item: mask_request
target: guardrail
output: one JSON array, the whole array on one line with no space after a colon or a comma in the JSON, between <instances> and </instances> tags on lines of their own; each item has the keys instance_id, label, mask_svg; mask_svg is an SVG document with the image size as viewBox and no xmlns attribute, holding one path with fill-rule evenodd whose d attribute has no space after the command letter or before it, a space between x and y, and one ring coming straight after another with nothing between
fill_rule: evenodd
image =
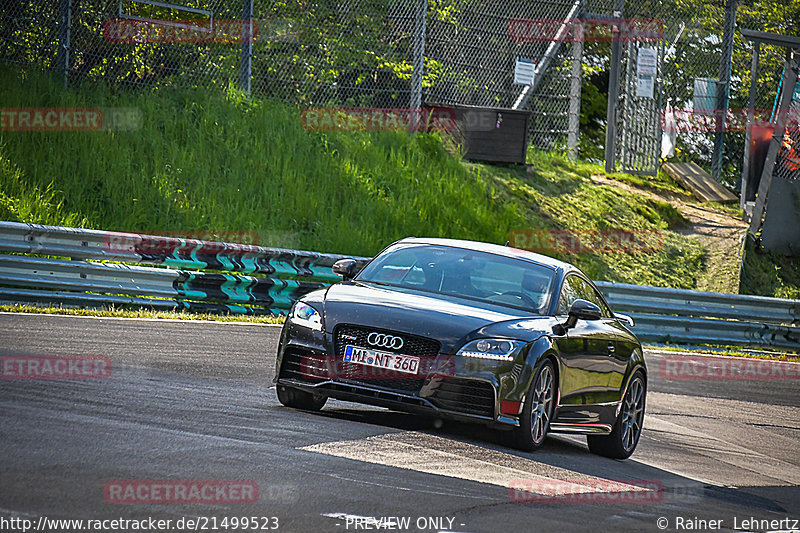
<instances>
[{"instance_id":1,"label":"guardrail","mask_svg":"<svg viewBox=\"0 0 800 533\"><path fill-rule=\"evenodd\" d=\"M336 260L349 256L169 237L91 230L0 221L0 263L0 300L81 305L131 305L168 309L245 314L284 314L301 295L340 280L330 269ZM636 321L635 332L644 341L666 343L701 343L768 346L800 350L800 301L602 282L596 284L605 295L613 310L631 315Z\"/></svg>"},{"instance_id":2,"label":"guardrail","mask_svg":"<svg viewBox=\"0 0 800 533\"><path fill-rule=\"evenodd\" d=\"M604 282L595 282L614 311L629 314L636 322L635 332L640 338L651 342L670 343L756 345L800 350L800 308L800 300L793 300L767 297L729 294Z\"/></svg>"},{"instance_id":3,"label":"guardrail","mask_svg":"<svg viewBox=\"0 0 800 533\"><path fill-rule=\"evenodd\" d=\"M0 252L8 252L0 255L0 299L11 301L28 301L85 305L98 304L137 305L157 308L244 314L274 314L288 310L294 301L306 293L341 279L330 270L336 260L349 256L177 238L0 221Z\"/></svg>"}]
</instances>

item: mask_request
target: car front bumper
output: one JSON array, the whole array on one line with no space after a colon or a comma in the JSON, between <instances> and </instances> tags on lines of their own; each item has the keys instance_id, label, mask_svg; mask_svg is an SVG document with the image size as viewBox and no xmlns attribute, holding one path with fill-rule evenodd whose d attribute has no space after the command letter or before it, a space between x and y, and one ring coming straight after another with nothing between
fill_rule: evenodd
<instances>
[{"instance_id":1,"label":"car front bumper","mask_svg":"<svg viewBox=\"0 0 800 533\"><path fill-rule=\"evenodd\" d=\"M287 320L284 326L278 350L274 382L277 387L287 386L337 399L384 407L396 410L438 417L481 423L500 429L510 429L520 426L520 415L534 367L524 362L525 358L534 359L533 354L524 353L514 360L506 361L487 360L435 353L431 371L412 380L405 376L396 376L386 379L372 379L376 376L354 376L342 371L342 356L337 354L334 333L314 330ZM610 432L617 418L619 401L600 404L557 404L550 430L554 432L580 434L606 434Z\"/></svg>"},{"instance_id":2,"label":"car front bumper","mask_svg":"<svg viewBox=\"0 0 800 533\"><path fill-rule=\"evenodd\" d=\"M310 329L287 320L284 326L279 346L274 381L278 387L287 386L337 399L373 405L431 416L475 422L508 429L520 425L517 416L500 412L501 395L516 388L522 366L511 361L485 361L442 354L432 354L427 361L426 370L416 377L397 373L376 375L368 373L373 369L365 366L365 374L354 376L348 372L352 365L342 363L341 355L337 357L334 334Z\"/></svg>"}]
</instances>

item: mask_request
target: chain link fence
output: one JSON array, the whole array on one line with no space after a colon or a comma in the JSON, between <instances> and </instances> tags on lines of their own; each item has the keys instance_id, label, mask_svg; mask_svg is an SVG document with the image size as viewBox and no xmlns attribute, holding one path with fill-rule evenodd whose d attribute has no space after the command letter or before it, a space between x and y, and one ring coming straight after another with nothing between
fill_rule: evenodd
<instances>
[{"instance_id":1,"label":"chain link fence","mask_svg":"<svg viewBox=\"0 0 800 533\"><path fill-rule=\"evenodd\" d=\"M618 0L365 0L178 0L168 3L152 0L0 0L0 60L55 69L66 74L67 84L97 79L111 84L147 87L186 86L224 90L231 86L248 90L256 96L280 99L302 106L409 107L420 97L423 104L471 106L531 110L530 142L540 149L564 148L577 141L582 81L601 85L610 67L610 41L574 34L576 18L596 19L611 16L620 5L623 19L658 19L663 25L663 42L623 42L620 105L615 120L619 130L618 156L624 168L658 165L663 109L677 109L696 116L695 80L719 78L723 44L724 4L703 7L661 0L624 1ZM736 33L734 41L730 109L746 110L751 45ZM783 50L764 46L755 109L770 110L777 90ZM639 48L656 47L661 64L653 99L636 97L635 62ZM679 158L692 159L709 168L716 131L699 130L678 132ZM725 137L724 177L730 182L741 168L744 132L729 129ZM533 87L514 84L515 61L520 58L537 62ZM740 24L756 24L752 10L744 11ZM605 117L598 116L593 127L604 128Z\"/></svg>"},{"instance_id":2,"label":"chain link fence","mask_svg":"<svg viewBox=\"0 0 800 533\"><path fill-rule=\"evenodd\" d=\"M714 167L714 143L723 143L719 172L720 180L733 188L740 178L745 151L744 144L749 102L752 42L744 39L738 29L742 27L761 29L765 21L756 17L753 10L744 5L732 4L736 11L735 28L732 19L726 19L726 0L704 4L701 11L697 6L659 0L646 0L627 5L626 17L651 16L663 21L664 41L661 105L662 126L666 133L675 133L676 160L696 162L711 172ZM764 44L761 48L761 63L758 74L753 119L757 122L771 122L780 80L785 49ZM729 76L730 84L725 108L719 105L717 90L727 77L723 67L726 61L730 52ZM665 125L666 118L675 118L676 124ZM724 123L719 120L716 114L724 117ZM725 40L728 30L732 38Z\"/></svg>"},{"instance_id":3,"label":"chain link fence","mask_svg":"<svg viewBox=\"0 0 800 533\"><path fill-rule=\"evenodd\" d=\"M774 174L776 178L794 181L800 180L800 98L793 98L786 117L786 128L783 143L778 154ZM800 204L795 209L796 212L800 212ZM799 83L796 87L800 87Z\"/></svg>"},{"instance_id":4,"label":"chain link fence","mask_svg":"<svg viewBox=\"0 0 800 533\"><path fill-rule=\"evenodd\" d=\"M33 64L40 65L46 68L56 68L56 58L58 54L59 30L61 23L59 19L59 6L57 2L30 2L19 0L1 0L0 5L0 59L17 64Z\"/></svg>"},{"instance_id":5,"label":"chain link fence","mask_svg":"<svg viewBox=\"0 0 800 533\"><path fill-rule=\"evenodd\" d=\"M255 0L253 16L259 27L259 33L253 44L252 85L254 92L260 96L275 97L304 105L341 105L361 107L408 107L411 95L412 54L415 36L415 0L399 0L387 2L372 0L348 0L337 2L279 2L272 0Z\"/></svg>"},{"instance_id":6,"label":"chain link fence","mask_svg":"<svg viewBox=\"0 0 800 533\"><path fill-rule=\"evenodd\" d=\"M564 148L569 128L569 108L573 42L555 39L561 23L581 14L575 7L581 3L573 0L558 0L546 2L531 2L527 0L463 0L458 10L441 17L443 10L434 10L434 16L429 18L426 42L426 82L424 92L427 101L440 105L463 105L507 109L525 109L531 111L530 139L533 145L543 149ZM535 60L537 66L532 90L513 83L516 58Z\"/></svg>"},{"instance_id":7,"label":"chain link fence","mask_svg":"<svg viewBox=\"0 0 800 533\"><path fill-rule=\"evenodd\" d=\"M524 87L513 83L515 60L520 56L540 63L547 52L554 53L523 108L533 111L531 143L547 150L566 140L571 63L569 43L510 39L510 24L516 19L563 20L575 3L571 0L560 0L538 4L523 0L396 0L288 1L266 0L216 0L176 2L172 5L148 0L0 0L0 59L65 71L68 84L89 80L136 86L243 87L260 97L277 98L303 106L408 107L412 103L415 50L425 53L421 96L423 104L512 108ZM57 63L66 50L67 64ZM420 24L420 5L425 20Z\"/></svg>"}]
</instances>

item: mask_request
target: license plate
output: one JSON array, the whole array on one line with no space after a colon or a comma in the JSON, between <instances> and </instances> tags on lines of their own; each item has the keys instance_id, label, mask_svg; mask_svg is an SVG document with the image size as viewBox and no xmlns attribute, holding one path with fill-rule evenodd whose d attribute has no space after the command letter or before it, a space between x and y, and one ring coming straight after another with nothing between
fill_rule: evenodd
<instances>
[{"instance_id":1,"label":"license plate","mask_svg":"<svg viewBox=\"0 0 800 533\"><path fill-rule=\"evenodd\" d=\"M399 372L411 374L417 374L419 370L420 358L416 357L387 352L378 351L365 348L348 345L345 348L343 359L346 362L352 363Z\"/></svg>"}]
</instances>

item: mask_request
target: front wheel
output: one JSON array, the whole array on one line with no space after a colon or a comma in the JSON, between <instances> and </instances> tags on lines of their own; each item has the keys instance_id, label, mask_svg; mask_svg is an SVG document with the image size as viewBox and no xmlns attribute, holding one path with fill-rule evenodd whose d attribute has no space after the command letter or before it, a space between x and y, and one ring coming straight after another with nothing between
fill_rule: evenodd
<instances>
[{"instance_id":1,"label":"front wheel","mask_svg":"<svg viewBox=\"0 0 800 533\"><path fill-rule=\"evenodd\" d=\"M590 452L603 456L615 459L626 459L632 454L636 447L640 436L644 419L646 392L646 386L643 374L637 371L631 381L622 403L620 414L611 433L607 435L590 435L586 437Z\"/></svg>"},{"instance_id":2,"label":"front wheel","mask_svg":"<svg viewBox=\"0 0 800 533\"><path fill-rule=\"evenodd\" d=\"M556 391L555 373L553 363L548 359L541 364L535 375L525 401L519 427L512 432L513 437L512 446L524 451L533 451L541 447L549 430L550 422L554 412Z\"/></svg>"},{"instance_id":3,"label":"front wheel","mask_svg":"<svg viewBox=\"0 0 800 533\"><path fill-rule=\"evenodd\" d=\"M327 397L323 395L315 394L282 385L277 385L277 396L281 404L285 406L310 411L320 411L327 401Z\"/></svg>"}]
</instances>

